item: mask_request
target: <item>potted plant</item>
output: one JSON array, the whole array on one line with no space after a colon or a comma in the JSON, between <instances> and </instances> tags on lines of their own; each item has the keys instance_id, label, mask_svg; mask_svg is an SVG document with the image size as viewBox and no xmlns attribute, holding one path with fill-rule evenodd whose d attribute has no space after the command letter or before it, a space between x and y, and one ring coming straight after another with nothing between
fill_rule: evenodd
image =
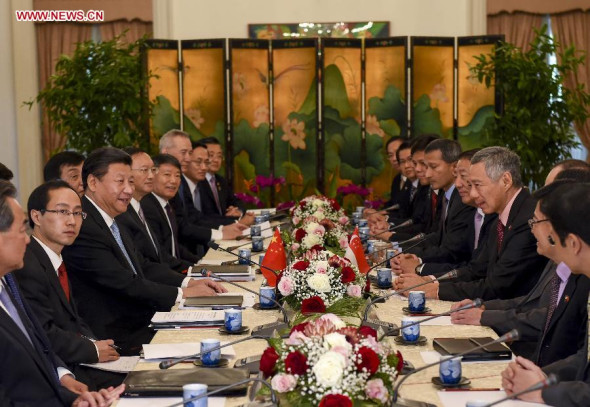
<instances>
[{"instance_id":1,"label":"potted plant","mask_svg":"<svg viewBox=\"0 0 590 407\"><path fill-rule=\"evenodd\" d=\"M53 129L66 138L66 148L88 153L94 149L108 145L119 147L134 145L147 149L150 145L146 130L152 103L147 100L145 91L148 85L149 75L145 75L139 51L144 39L128 44L122 42L119 36L109 41L100 42L88 41L78 44L73 56L62 55L56 65L56 73L51 76L47 84L34 100L26 102L30 107L35 101L43 104L49 121Z\"/></svg>"},{"instance_id":2,"label":"potted plant","mask_svg":"<svg viewBox=\"0 0 590 407\"><path fill-rule=\"evenodd\" d=\"M472 74L489 88L494 83L500 90L503 100L503 113L497 116L495 122L484 133L483 141L486 146L496 145L507 146L521 157L523 179L534 187L543 185L546 175L557 161L570 157L570 150L578 145L572 123L584 123L589 116L590 96L582 86L572 90L564 86L565 77L571 72L575 72L578 66L584 63L584 56L578 55L574 47L564 49L547 34L547 25L538 30L529 50L525 52L509 43L501 43L492 54L476 56L477 63L471 67ZM550 57L554 54L558 56L557 63L550 63Z\"/></svg>"}]
</instances>

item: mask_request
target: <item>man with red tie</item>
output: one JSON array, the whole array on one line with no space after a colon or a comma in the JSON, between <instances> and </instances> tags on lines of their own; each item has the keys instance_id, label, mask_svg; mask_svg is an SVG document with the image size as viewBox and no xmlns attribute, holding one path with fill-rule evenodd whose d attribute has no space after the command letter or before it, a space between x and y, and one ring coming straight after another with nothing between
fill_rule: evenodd
<instances>
[{"instance_id":1,"label":"man with red tie","mask_svg":"<svg viewBox=\"0 0 590 407\"><path fill-rule=\"evenodd\" d=\"M74 190L64 181L50 181L36 188L31 194L28 201L29 223L33 231L31 241L26 250L24 260L24 267L14 273L20 285L21 290L47 334L55 352L69 367L79 380L87 384L92 389L119 384L124 380L124 375L110 373L84 367L80 363L106 362L118 359L119 355L114 346L113 339L97 340L91 330L78 314L67 273L61 254L63 248L72 244L78 235L85 215L82 210L80 198Z\"/></svg>"}]
</instances>

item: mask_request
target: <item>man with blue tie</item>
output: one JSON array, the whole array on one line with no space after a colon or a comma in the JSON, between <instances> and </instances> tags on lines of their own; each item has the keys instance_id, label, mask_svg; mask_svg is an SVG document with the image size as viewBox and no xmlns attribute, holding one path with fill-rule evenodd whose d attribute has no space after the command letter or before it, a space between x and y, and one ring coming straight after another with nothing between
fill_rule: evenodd
<instances>
[{"instance_id":1,"label":"man with blue tie","mask_svg":"<svg viewBox=\"0 0 590 407\"><path fill-rule=\"evenodd\" d=\"M5 368L0 370L0 405L72 406L91 405L109 405L124 391L124 385L116 388L103 389L99 392L88 392L76 382L53 352L48 339L45 335L42 328L27 303L22 297L14 277L11 272L22 267L25 250L30 240L26 232L26 220L22 209L15 198L16 190L12 184L6 181L0 181L0 354ZM79 397L72 390L80 393Z\"/></svg>"}]
</instances>

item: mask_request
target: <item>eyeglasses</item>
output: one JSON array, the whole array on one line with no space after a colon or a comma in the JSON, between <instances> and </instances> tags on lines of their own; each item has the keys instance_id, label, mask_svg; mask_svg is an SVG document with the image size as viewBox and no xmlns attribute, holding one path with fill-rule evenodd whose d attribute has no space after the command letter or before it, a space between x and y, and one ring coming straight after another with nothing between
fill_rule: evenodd
<instances>
[{"instance_id":1,"label":"eyeglasses","mask_svg":"<svg viewBox=\"0 0 590 407\"><path fill-rule=\"evenodd\" d=\"M50 212L48 213L55 213L61 215L65 217L68 217L72 215L75 217L79 217L83 219L86 219L87 215L87 213L82 211L77 211L73 212L69 210L65 209L55 210L43 209L39 211L42 213Z\"/></svg>"},{"instance_id":2,"label":"eyeglasses","mask_svg":"<svg viewBox=\"0 0 590 407\"><path fill-rule=\"evenodd\" d=\"M528 220L528 224L531 229L533 228L535 224L544 222L549 221L551 220L549 219L545 219L537 220L533 218L532 218Z\"/></svg>"},{"instance_id":3,"label":"eyeglasses","mask_svg":"<svg viewBox=\"0 0 590 407\"><path fill-rule=\"evenodd\" d=\"M211 163L211 161L209 160L192 160L193 163L198 167L204 165L208 167Z\"/></svg>"},{"instance_id":4,"label":"eyeglasses","mask_svg":"<svg viewBox=\"0 0 590 407\"><path fill-rule=\"evenodd\" d=\"M158 170L158 168L156 167L152 167L150 168L135 168L131 170L136 171L138 171L145 175L149 172L156 174Z\"/></svg>"}]
</instances>

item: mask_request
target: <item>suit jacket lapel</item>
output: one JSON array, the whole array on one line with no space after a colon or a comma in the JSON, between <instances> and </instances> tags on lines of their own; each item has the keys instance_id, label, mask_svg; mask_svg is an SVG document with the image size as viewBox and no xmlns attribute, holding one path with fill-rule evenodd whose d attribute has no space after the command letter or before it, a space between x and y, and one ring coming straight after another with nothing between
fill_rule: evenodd
<instances>
[{"instance_id":1,"label":"suit jacket lapel","mask_svg":"<svg viewBox=\"0 0 590 407\"><path fill-rule=\"evenodd\" d=\"M57 294L63 307L73 316L77 318L77 314L73 311L72 304L67 299L60 283L57 275L49 258L44 250L35 239L31 239L30 246L32 250L47 274L51 287ZM70 293L72 292L70 284L68 280L68 284L70 288Z\"/></svg>"},{"instance_id":2,"label":"suit jacket lapel","mask_svg":"<svg viewBox=\"0 0 590 407\"><path fill-rule=\"evenodd\" d=\"M547 333L559 319L561 315L565 312L569 303L569 299L574 295L577 285L578 276L572 274L568 280L563 293L557 306L555 309L548 326Z\"/></svg>"},{"instance_id":3,"label":"suit jacket lapel","mask_svg":"<svg viewBox=\"0 0 590 407\"><path fill-rule=\"evenodd\" d=\"M149 224L149 222L143 223L138 214L133 207L129 205L127 212L136 225L141 231L145 235L145 239L153 245L150 248L151 251L155 247L156 256L155 257L161 260L161 249L157 241L156 236L153 230ZM150 194L145 197L152 195ZM149 233L147 232L149 228Z\"/></svg>"},{"instance_id":4,"label":"suit jacket lapel","mask_svg":"<svg viewBox=\"0 0 590 407\"><path fill-rule=\"evenodd\" d=\"M227 208L226 197L226 192L223 187L225 185L221 181L220 177L216 174L215 175L215 182L219 198L220 206L220 210L223 212L219 215L224 215Z\"/></svg>"}]
</instances>

